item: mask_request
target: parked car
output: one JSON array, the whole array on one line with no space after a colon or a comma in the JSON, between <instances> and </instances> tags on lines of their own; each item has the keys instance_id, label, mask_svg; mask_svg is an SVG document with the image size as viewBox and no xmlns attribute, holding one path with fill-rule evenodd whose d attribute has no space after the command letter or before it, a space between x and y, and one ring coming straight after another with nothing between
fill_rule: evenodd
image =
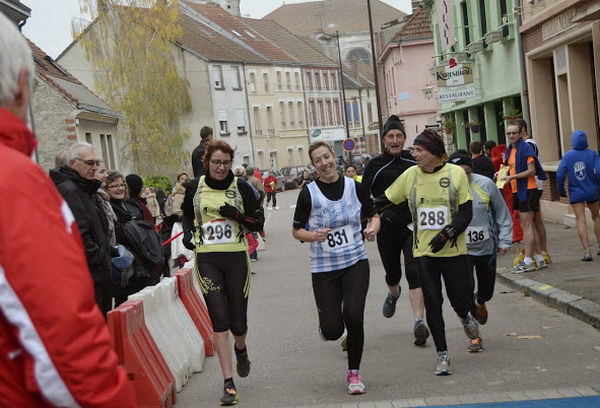
<instances>
[{"instance_id":1,"label":"parked car","mask_svg":"<svg viewBox=\"0 0 600 408\"><path fill-rule=\"evenodd\" d=\"M293 189L297 188L301 184L302 174L304 170L309 171L309 174L312 174L312 170L309 167L301 165L302 166L290 166L281 168L281 173L282 173L285 181L285 185L286 189Z\"/></svg>"},{"instance_id":2,"label":"parked car","mask_svg":"<svg viewBox=\"0 0 600 408\"><path fill-rule=\"evenodd\" d=\"M267 177L269 176L269 171L273 171L277 180L277 190L278 192L282 192L286 190L284 178L282 174L279 170L275 169L260 169L261 175L262 173L263 180Z\"/></svg>"}]
</instances>

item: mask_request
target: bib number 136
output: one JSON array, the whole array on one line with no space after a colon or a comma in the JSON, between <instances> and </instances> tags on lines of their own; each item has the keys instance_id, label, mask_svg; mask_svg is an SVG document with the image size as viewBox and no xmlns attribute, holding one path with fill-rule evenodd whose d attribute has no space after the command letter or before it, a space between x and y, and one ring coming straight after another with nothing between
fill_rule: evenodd
<instances>
[{"instance_id":1,"label":"bib number 136","mask_svg":"<svg viewBox=\"0 0 600 408\"><path fill-rule=\"evenodd\" d=\"M448 218L448 207L434 207L432 208L419 208L418 211L419 225L420 229L440 230L449 223Z\"/></svg>"}]
</instances>

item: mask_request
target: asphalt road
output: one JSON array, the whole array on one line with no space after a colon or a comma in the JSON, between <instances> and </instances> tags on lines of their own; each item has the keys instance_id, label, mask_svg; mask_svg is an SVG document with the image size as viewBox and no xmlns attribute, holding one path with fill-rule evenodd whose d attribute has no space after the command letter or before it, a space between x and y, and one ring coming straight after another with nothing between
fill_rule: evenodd
<instances>
[{"instance_id":1,"label":"asphalt road","mask_svg":"<svg viewBox=\"0 0 600 408\"><path fill-rule=\"evenodd\" d=\"M366 340L361 373L368 392L360 397L347 395L345 381L346 358L338 342L322 342L317 331L318 325L308 266L308 245L294 240L291 235L293 210L298 190L291 190L277 195L280 210L267 210L267 250L259 253L259 261L252 264L256 273L253 277L250 298L248 348L253 368L248 378L235 378L240 398L238 406L250 408L293 407L315 407L332 404L348 407L369 402L448 395L504 392L599 385L600 374L600 332L592 327L499 284L492 300L488 303L489 321L481 330L485 351L475 354L466 352L468 343L461 326L448 301L444 303L447 336L453 376L439 377L434 375L435 350L430 338L425 348L412 345L412 314L408 301L406 280L402 280L404 291L398 303L398 310L392 319L382 317L381 309L386 293L383 271L375 243L368 244L371 267L371 282L367 300L365 320ZM222 391L222 379L217 357L206 358L203 372L194 375L178 396L177 408L195 408L216 407Z\"/></svg>"}]
</instances>

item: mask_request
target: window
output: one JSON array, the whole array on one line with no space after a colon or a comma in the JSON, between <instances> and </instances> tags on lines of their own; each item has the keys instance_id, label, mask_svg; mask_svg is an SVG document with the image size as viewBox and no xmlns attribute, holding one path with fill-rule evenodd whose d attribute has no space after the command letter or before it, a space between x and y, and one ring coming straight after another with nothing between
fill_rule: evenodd
<instances>
[{"instance_id":1,"label":"window","mask_svg":"<svg viewBox=\"0 0 600 408\"><path fill-rule=\"evenodd\" d=\"M301 90L301 78L299 73L297 72L295 72L294 75L295 80L296 90Z\"/></svg>"},{"instance_id":2,"label":"window","mask_svg":"<svg viewBox=\"0 0 600 408\"><path fill-rule=\"evenodd\" d=\"M329 126L333 126L334 124L333 113L333 109L331 99L328 99L326 102L327 123Z\"/></svg>"},{"instance_id":3,"label":"window","mask_svg":"<svg viewBox=\"0 0 600 408\"><path fill-rule=\"evenodd\" d=\"M277 71L276 74L277 91L278 90L282 90L282 75L281 71Z\"/></svg>"},{"instance_id":4,"label":"window","mask_svg":"<svg viewBox=\"0 0 600 408\"><path fill-rule=\"evenodd\" d=\"M329 90L330 89L329 76L327 72L323 73L323 77L324 87L325 90Z\"/></svg>"},{"instance_id":5,"label":"window","mask_svg":"<svg viewBox=\"0 0 600 408\"><path fill-rule=\"evenodd\" d=\"M337 125L338 125L344 121L340 120L340 116L339 116L341 111L340 108L340 102L338 98L334 99L334 110L335 108L334 115L334 124Z\"/></svg>"},{"instance_id":6,"label":"window","mask_svg":"<svg viewBox=\"0 0 600 408\"><path fill-rule=\"evenodd\" d=\"M309 100L309 126L316 126L317 124L317 115L316 106L315 102L311 100L310 102Z\"/></svg>"},{"instance_id":7,"label":"window","mask_svg":"<svg viewBox=\"0 0 600 408\"><path fill-rule=\"evenodd\" d=\"M319 73L315 73L315 89L317 90L321 90L321 78Z\"/></svg>"},{"instance_id":8,"label":"window","mask_svg":"<svg viewBox=\"0 0 600 408\"><path fill-rule=\"evenodd\" d=\"M113 144L112 135L108 134L105 136L107 137L108 155L108 162L105 166L110 169L114 169L116 168L115 163L115 157Z\"/></svg>"},{"instance_id":9,"label":"window","mask_svg":"<svg viewBox=\"0 0 600 408\"><path fill-rule=\"evenodd\" d=\"M467 4L466 2L462 2L461 5L461 11L463 19L463 29L465 40L465 46L471 43L469 25L468 9Z\"/></svg>"},{"instance_id":10,"label":"window","mask_svg":"<svg viewBox=\"0 0 600 408\"><path fill-rule=\"evenodd\" d=\"M250 73L249 76L250 82L249 86L250 88L250 92L255 93L256 91L256 74L254 73Z\"/></svg>"},{"instance_id":11,"label":"window","mask_svg":"<svg viewBox=\"0 0 600 408\"><path fill-rule=\"evenodd\" d=\"M285 102L280 102L279 105L280 111L281 125L282 129L285 129L287 126L287 121L285 109Z\"/></svg>"},{"instance_id":12,"label":"window","mask_svg":"<svg viewBox=\"0 0 600 408\"><path fill-rule=\"evenodd\" d=\"M295 114L294 103L292 102L288 102L288 106L289 122L290 128L294 128L295 126Z\"/></svg>"},{"instance_id":13,"label":"window","mask_svg":"<svg viewBox=\"0 0 600 408\"><path fill-rule=\"evenodd\" d=\"M217 89L224 89L223 76L222 66L220 65L214 65L213 68L214 83L214 87Z\"/></svg>"},{"instance_id":14,"label":"window","mask_svg":"<svg viewBox=\"0 0 600 408\"><path fill-rule=\"evenodd\" d=\"M229 128L228 130L227 111L225 110L219 110L218 112L218 116L220 131L220 135L226 136L230 135Z\"/></svg>"},{"instance_id":15,"label":"window","mask_svg":"<svg viewBox=\"0 0 600 408\"><path fill-rule=\"evenodd\" d=\"M309 90L313 90L312 72L307 72L306 78L307 88Z\"/></svg>"},{"instance_id":16,"label":"window","mask_svg":"<svg viewBox=\"0 0 600 408\"><path fill-rule=\"evenodd\" d=\"M108 155L108 151L106 143L106 138L105 134L100 134L100 141L102 154L102 158L105 162L106 165L106 163Z\"/></svg>"},{"instance_id":17,"label":"window","mask_svg":"<svg viewBox=\"0 0 600 408\"><path fill-rule=\"evenodd\" d=\"M88 132L86 132L85 135L86 142L90 144L94 144L92 142L92 134Z\"/></svg>"},{"instance_id":18,"label":"window","mask_svg":"<svg viewBox=\"0 0 600 408\"><path fill-rule=\"evenodd\" d=\"M298 102L297 105L297 110L298 126L302 128L303 126L304 128L304 120L303 122L304 116L304 111L302 102Z\"/></svg>"},{"instance_id":19,"label":"window","mask_svg":"<svg viewBox=\"0 0 600 408\"><path fill-rule=\"evenodd\" d=\"M354 60L355 59L366 64L370 66L372 65L372 61L370 52L363 48L355 48L348 53L345 59L345 60L350 61Z\"/></svg>"},{"instance_id":20,"label":"window","mask_svg":"<svg viewBox=\"0 0 600 408\"><path fill-rule=\"evenodd\" d=\"M265 93L269 93L270 92L269 87L269 74L267 73L263 73L263 77L264 91Z\"/></svg>"},{"instance_id":21,"label":"window","mask_svg":"<svg viewBox=\"0 0 600 408\"><path fill-rule=\"evenodd\" d=\"M371 102L367 102L367 112L368 122L369 124L373 122L373 107Z\"/></svg>"},{"instance_id":22,"label":"window","mask_svg":"<svg viewBox=\"0 0 600 408\"><path fill-rule=\"evenodd\" d=\"M332 72L331 75L332 86L332 90L338 90L338 77L337 72Z\"/></svg>"},{"instance_id":23,"label":"window","mask_svg":"<svg viewBox=\"0 0 600 408\"><path fill-rule=\"evenodd\" d=\"M482 38L487 32L486 10L485 8L486 4L486 0L479 0L480 20L481 34ZM483 48L487 48L488 45L486 41L484 41Z\"/></svg>"},{"instance_id":24,"label":"window","mask_svg":"<svg viewBox=\"0 0 600 408\"><path fill-rule=\"evenodd\" d=\"M253 107L253 117L255 133L257 135L262 135L262 129L260 117L260 110L258 106Z\"/></svg>"},{"instance_id":25,"label":"window","mask_svg":"<svg viewBox=\"0 0 600 408\"><path fill-rule=\"evenodd\" d=\"M267 108L267 126L268 134L270 135L276 133L274 132L273 123L273 115L272 108L273 107L269 106Z\"/></svg>"},{"instance_id":26,"label":"window","mask_svg":"<svg viewBox=\"0 0 600 408\"><path fill-rule=\"evenodd\" d=\"M322 126L324 124L325 120L324 105L322 100L318 100L317 103L318 107L317 112L318 117L317 120L319 124L319 126Z\"/></svg>"},{"instance_id":27,"label":"window","mask_svg":"<svg viewBox=\"0 0 600 408\"><path fill-rule=\"evenodd\" d=\"M502 24L502 36L506 38L509 34L508 19L508 15L507 0L500 0L500 12Z\"/></svg>"},{"instance_id":28,"label":"window","mask_svg":"<svg viewBox=\"0 0 600 408\"><path fill-rule=\"evenodd\" d=\"M243 135L247 134L246 126L246 122L245 111L242 109L237 109L236 112L236 116L237 134L239 135Z\"/></svg>"},{"instance_id":29,"label":"window","mask_svg":"<svg viewBox=\"0 0 600 408\"><path fill-rule=\"evenodd\" d=\"M240 68L239 66L231 66L231 68L232 88L237 90L242 89L241 83Z\"/></svg>"},{"instance_id":30,"label":"window","mask_svg":"<svg viewBox=\"0 0 600 408\"><path fill-rule=\"evenodd\" d=\"M286 81L286 86L288 90L290 90L292 89L291 72L287 72L285 73Z\"/></svg>"}]
</instances>

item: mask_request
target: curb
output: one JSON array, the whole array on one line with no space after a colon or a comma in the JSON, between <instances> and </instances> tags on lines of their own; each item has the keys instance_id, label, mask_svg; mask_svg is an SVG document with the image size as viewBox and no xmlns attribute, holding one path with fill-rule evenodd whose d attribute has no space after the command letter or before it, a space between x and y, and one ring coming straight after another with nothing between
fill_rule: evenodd
<instances>
[{"instance_id":1,"label":"curb","mask_svg":"<svg viewBox=\"0 0 600 408\"><path fill-rule=\"evenodd\" d=\"M510 287L530 296L543 304L549 305L566 314L576 318L600 330L600 305L589 300L554 287L525 277L521 274L516 274L512 272L498 272L497 276L500 281Z\"/></svg>"}]
</instances>

